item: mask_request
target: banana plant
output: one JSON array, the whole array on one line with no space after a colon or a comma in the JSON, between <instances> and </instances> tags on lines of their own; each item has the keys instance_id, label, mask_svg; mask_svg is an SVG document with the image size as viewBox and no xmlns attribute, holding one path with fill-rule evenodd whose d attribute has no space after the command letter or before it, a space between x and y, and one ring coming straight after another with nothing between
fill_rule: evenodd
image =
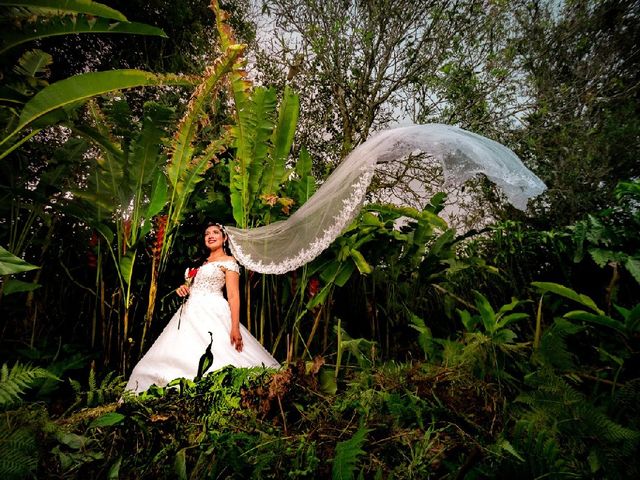
<instances>
[{"instance_id":1,"label":"banana plant","mask_svg":"<svg viewBox=\"0 0 640 480\"><path fill-rule=\"evenodd\" d=\"M295 169L287 167L299 112L299 97L287 87L278 109L276 91L259 86L251 91L238 86L233 88L236 105L236 123L229 130L233 140L234 156L228 165L230 178L229 182L231 206L235 222L242 227L264 225L288 215L298 199L298 206L312 194L315 181L311 175L311 160L308 154L303 150ZM246 280L247 327L252 330L250 285L248 276ZM263 336L267 292L263 290L258 337ZM235 82L245 85L241 76ZM289 190L294 194L292 199L288 194ZM297 186L305 182L306 188Z\"/></svg>"},{"instance_id":2,"label":"banana plant","mask_svg":"<svg viewBox=\"0 0 640 480\"><path fill-rule=\"evenodd\" d=\"M145 237L151 230L156 217L162 212L162 228L156 228L156 243L160 247L153 252L148 306L140 346L144 345L145 336L153 316L159 275L164 267L190 197L196 186L228 142L226 134L218 135L211 139L202 137L210 132L205 129L207 115L206 108L213 100L222 80L244 49L243 45L232 45L207 70L192 96L171 140L166 140L167 130L161 127L171 120L170 111L156 104L146 104L140 133L132 138L121 129L116 136L108 129L108 123L95 103L91 103L89 111L94 119L93 127L74 127L76 132L100 148L101 154L97 161L99 166L93 173L90 190L75 192L81 197L92 202L97 210L90 217L97 220L90 224L100 233L106 242L117 272L123 297L124 310L121 342L126 339L129 332L129 310L131 306L131 288L138 248ZM117 113L125 116L124 124L132 123L126 108L113 108ZM112 233L105 219L114 221L116 231ZM122 145L113 141L118 135L123 138ZM169 155L164 156L164 143Z\"/></svg>"},{"instance_id":3,"label":"banana plant","mask_svg":"<svg viewBox=\"0 0 640 480\"><path fill-rule=\"evenodd\" d=\"M283 186L292 175L292 171L287 165L292 145L299 112L299 97L287 87L284 92L282 100L278 109L276 91L271 88L257 87L250 93L240 90L235 91L236 107L236 124L231 127L231 132L235 154L229 165L231 202L236 223L244 228L255 223L267 224L271 222L273 213L271 207L277 207L282 212L288 212L294 203L293 199L279 194L284 190ZM305 156L301 163L309 161Z\"/></svg>"},{"instance_id":4,"label":"banana plant","mask_svg":"<svg viewBox=\"0 0 640 480\"><path fill-rule=\"evenodd\" d=\"M24 52L0 90L0 99L3 105L3 132L0 141L0 160L18 148L44 128L66 118L69 111L77 107L89 98L109 91L146 85L163 84L186 84L185 79L132 70L104 72L92 72L65 79L52 85L35 75L43 72L52 61L51 56L40 50L36 49ZM4 31L0 45L0 56L35 40L53 36L83 33L119 33L162 36L166 36L161 29L147 25L128 21L123 14L105 5L87 0L0 0L0 5L9 9L1 25ZM31 130L20 137L21 132Z\"/></svg>"},{"instance_id":5,"label":"banana plant","mask_svg":"<svg viewBox=\"0 0 640 480\"><path fill-rule=\"evenodd\" d=\"M513 310L527 302L513 298L511 302L500 307L498 311L495 311L486 297L479 292L474 292L477 314L473 315L467 310L458 310L459 315L465 329L469 333L474 333L479 331L486 335L494 342L499 345L512 343L517 334L507 327L513 323L526 319L529 315L523 312L513 312Z\"/></svg>"},{"instance_id":6,"label":"banana plant","mask_svg":"<svg viewBox=\"0 0 640 480\"><path fill-rule=\"evenodd\" d=\"M280 194L297 174L297 181L305 183L308 196L312 193L315 182L310 174L311 160L306 152L301 153L300 166L294 169L287 166L290 156L299 114L299 96L286 86L279 105L275 88L255 87L247 78L245 58L239 57L229 76L235 108L235 123L230 127L234 156L229 164L230 186L230 195L234 220L242 228L271 222L278 209L285 216L293 206L294 199ZM219 8L218 2L214 0L211 5L216 17L221 44L225 48L236 43L233 32L225 22L229 15ZM303 187L299 187L297 199L301 201Z\"/></svg>"},{"instance_id":7,"label":"banana plant","mask_svg":"<svg viewBox=\"0 0 640 480\"><path fill-rule=\"evenodd\" d=\"M65 0L0 0L0 6L7 7L14 7L14 19L18 20L22 19L27 21L21 22L15 22L12 29L4 33L0 47L0 55L16 47L25 43L49 37L73 34L97 33L151 35L166 37L162 29L145 24L130 21L120 12L97 2L77 0L73 1ZM15 29L15 24L21 25L24 23L29 24L24 28Z\"/></svg>"},{"instance_id":8,"label":"banana plant","mask_svg":"<svg viewBox=\"0 0 640 480\"><path fill-rule=\"evenodd\" d=\"M464 345L459 353L446 361L470 366L472 370L482 378L488 373L496 376L498 380L502 378L510 380L511 376L504 367L506 359L524 348L527 344L514 342L518 335L509 326L530 316L524 312L513 312L517 308L528 301L513 298L511 302L502 306L496 311L491 305L487 298L479 292L474 291L476 313L472 314L467 310L457 310L465 330L464 335ZM445 344L444 356L450 355L456 348L448 349L447 345L456 347L455 342L445 341L440 342Z\"/></svg>"},{"instance_id":9,"label":"banana plant","mask_svg":"<svg viewBox=\"0 0 640 480\"><path fill-rule=\"evenodd\" d=\"M167 192L166 181L161 168L167 160L161 150L162 140L172 119L172 110L152 102L144 104L142 121L137 129L125 100L120 100L108 105L111 114L107 114L94 102L90 102L86 111L93 125L70 126L73 131L100 148L100 154L95 158L96 166L92 169L86 187L74 190L74 194L82 208L75 210L76 214L101 235L106 246L106 253L111 256L118 281L123 303L122 332L124 339L129 337L129 313L132 302L132 283L138 250L151 229L152 219L165 207Z\"/></svg>"}]
</instances>

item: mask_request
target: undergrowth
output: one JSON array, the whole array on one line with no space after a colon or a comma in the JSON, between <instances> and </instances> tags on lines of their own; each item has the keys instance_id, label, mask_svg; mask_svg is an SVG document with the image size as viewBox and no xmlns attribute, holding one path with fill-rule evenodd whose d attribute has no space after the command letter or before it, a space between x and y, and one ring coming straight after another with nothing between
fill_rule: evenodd
<instances>
[{"instance_id":1,"label":"undergrowth","mask_svg":"<svg viewBox=\"0 0 640 480\"><path fill-rule=\"evenodd\" d=\"M523 303L515 300L495 310L483 295L476 295L476 313L458 311L464 328L456 338L434 338L423 320L415 319L426 361L384 362L364 356L369 344L341 333L338 351L346 353L341 362L326 366L324 357L288 365L279 370L225 367L198 380L178 379L163 388L153 386L139 397L123 392L123 379L110 372L100 379L92 369L84 383L70 380L71 394L67 409L55 410L46 402L24 397L49 375L46 370L19 364L3 367L0 385L0 407L4 413L0 425L0 478L228 479L438 479L639 478L640 430L640 380L637 376L640 307L621 311L618 317L607 316L590 298L555 284L539 283L534 286L542 293L535 320L513 311ZM534 327L534 341L520 341ZM575 310L575 303L588 310Z\"/></svg>"}]
</instances>

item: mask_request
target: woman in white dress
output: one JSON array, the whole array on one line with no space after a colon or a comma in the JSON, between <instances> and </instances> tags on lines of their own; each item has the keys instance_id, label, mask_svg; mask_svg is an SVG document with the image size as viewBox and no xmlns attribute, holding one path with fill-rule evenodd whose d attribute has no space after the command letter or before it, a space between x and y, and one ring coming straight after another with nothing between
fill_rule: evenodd
<instances>
[{"instance_id":1,"label":"woman in white dress","mask_svg":"<svg viewBox=\"0 0 640 480\"><path fill-rule=\"evenodd\" d=\"M234 258L224 251L228 236L221 224L211 224L205 230L204 243L210 254L196 271L188 269L185 275L186 283L177 288L176 292L179 296L188 298L181 308L177 311L153 345L135 367L124 390L140 393L147 390L152 385L164 386L172 380L181 377L192 379L197 375L199 362L210 343L214 361L208 371L213 371L228 365L239 367L263 366L276 368L281 366L248 331L240 322L239 267ZM222 295L225 286L228 302Z\"/></svg>"}]
</instances>

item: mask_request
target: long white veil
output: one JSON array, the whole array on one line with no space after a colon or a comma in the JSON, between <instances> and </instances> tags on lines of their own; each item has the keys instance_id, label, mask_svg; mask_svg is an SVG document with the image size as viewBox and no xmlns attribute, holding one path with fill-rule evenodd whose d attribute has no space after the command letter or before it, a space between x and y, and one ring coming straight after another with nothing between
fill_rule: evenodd
<instances>
[{"instance_id":1,"label":"long white veil","mask_svg":"<svg viewBox=\"0 0 640 480\"><path fill-rule=\"evenodd\" d=\"M439 124L427 124L392 129L381 132L360 145L347 156L310 199L287 219L264 226L250 229L227 228L232 252L237 260L248 269L260 273L281 274L295 269L311 261L330 245L358 214L376 169L385 169L415 153L424 153L429 160L439 162L442 168L445 184L461 184L479 174L484 174L503 191L508 201L518 209L525 210L528 200L542 193L546 188L545 184L527 168L510 149L492 140L457 127Z\"/></svg>"}]
</instances>

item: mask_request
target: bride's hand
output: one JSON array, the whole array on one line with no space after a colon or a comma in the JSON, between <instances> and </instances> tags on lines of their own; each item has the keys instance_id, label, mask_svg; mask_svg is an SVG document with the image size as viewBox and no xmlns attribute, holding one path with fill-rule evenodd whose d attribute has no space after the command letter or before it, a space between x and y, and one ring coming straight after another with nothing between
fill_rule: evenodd
<instances>
[{"instance_id":1,"label":"bride's hand","mask_svg":"<svg viewBox=\"0 0 640 480\"><path fill-rule=\"evenodd\" d=\"M185 296L189 295L190 290L188 286L184 284L183 284L176 289L176 293L181 297L185 297Z\"/></svg>"},{"instance_id":2,"label":"bride's hand","mask_svg":"<svg viewBox=\"0 0 640 480\"><path fill-rule=\"evenodd\" d=\"M231 345L235 347L238 352L241 352L243 349L243 344L242 337L240 333L239 329L232 329L230 333L230 337Z\"/></svg>"}]
</instances>

